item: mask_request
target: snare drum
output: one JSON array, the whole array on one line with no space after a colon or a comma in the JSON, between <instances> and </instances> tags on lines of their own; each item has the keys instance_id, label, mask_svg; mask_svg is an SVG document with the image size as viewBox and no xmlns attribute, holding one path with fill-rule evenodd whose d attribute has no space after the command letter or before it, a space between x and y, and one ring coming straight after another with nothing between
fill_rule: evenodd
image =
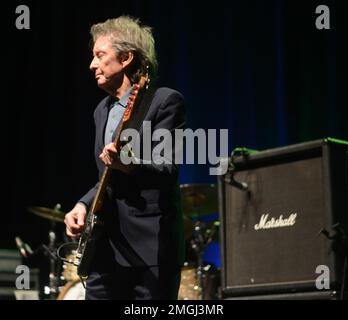
<instances>
[{"instance_id":1,"label":"snare drum","mask_svg":"<svg viewBox=\"0 0 348 320\"><path fill-rule=\"evenodd\" d=\"M81 281L79 280L74 280L76 281L71 281L66 284L61 290L57 298L57 300L85 300L85 289Z\"/></svg>"}]
</instances>

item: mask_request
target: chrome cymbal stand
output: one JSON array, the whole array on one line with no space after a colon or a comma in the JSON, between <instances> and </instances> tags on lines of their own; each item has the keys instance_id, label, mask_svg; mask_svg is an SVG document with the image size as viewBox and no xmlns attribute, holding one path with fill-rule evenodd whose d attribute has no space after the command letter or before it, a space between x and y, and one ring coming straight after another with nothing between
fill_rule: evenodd
<instances>
[{"instance_id":1,"label":"chrome cymbal stand","mask_svg":"<svg viewBox=\"0 0 348 320\"><path fill-rule=\"evenodd\" d=\"M48 236L49 241L47 246L43 244L42 247L45 253L49 258L50 266L49 278L49 282L48 286L45 286L44 290L44 294L48 296L50 300L55 300L57 297L59 292L57 263L58 259L56 255L56 234L54 230L55 228L55 222L51 220L51 227L49 231Z\"/></svg>"},{"instance_id":2,"label":"chrome cymbal stand","mask_svg":"<svg viewBox=\"0 0 348 320\"><path fill-rule=\"evenodd\" d=\"M197 278L199 282L200 300L202 300L203 299L205 295L204 274L203 257L203 253L205 245L205 240L203 235L203 231L205 227L205 225L203 222L197 221L194 228L193 235L191 242L191 246L194 251L195 251L197 258Z\"/></svg>"}]
</instances>

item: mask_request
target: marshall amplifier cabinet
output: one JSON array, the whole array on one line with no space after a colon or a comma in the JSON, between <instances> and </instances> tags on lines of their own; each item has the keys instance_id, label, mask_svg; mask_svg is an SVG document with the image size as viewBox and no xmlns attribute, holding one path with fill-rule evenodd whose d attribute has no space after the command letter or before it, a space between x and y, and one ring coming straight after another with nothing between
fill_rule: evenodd
<instances>
[{"instance_id":1,"label":"marshall amplifier cabinet","mask_svg":"<svg viewBox=\"0 0 348 320\"><path fill-rule=\"evenodd\" d=\"M316 292L326 290L338 290L344 277L344 260L348 250L345 235L348 231L348 196L346 180L346 162L348 142L330 138L257 152L247 152L247 148L241 148L244 152L236 153L229 158L229 171L218 177L221 250L222 265L221 272L221 288L223 298L229 297L302 292Z\"/></svg>"}]
</instances>

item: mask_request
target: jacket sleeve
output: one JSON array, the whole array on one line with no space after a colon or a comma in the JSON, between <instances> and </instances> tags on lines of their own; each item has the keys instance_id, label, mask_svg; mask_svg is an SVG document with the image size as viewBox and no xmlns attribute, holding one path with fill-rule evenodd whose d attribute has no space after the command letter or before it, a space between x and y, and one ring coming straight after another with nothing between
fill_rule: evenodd
<instances>
[{"instance_id":1,"label":"jacket sleeve","mask_svg":"<svg viewBox=\"0 0 348 320\"><path fill-rule=\"evenodd\" d=\"M120 154L117 155L113 168L122 171L127 174L143 176L142 178L165 180L170 179L176 180L179 174L178 163L175 161L182 152L182 141L175 141L175 129L184 129L186 124L185 114L184 99L182 95L176 91L171 91L168 95L160 104L155 117L151 122L152 135L151 140L156 140L151 142L150 159L143 157L145 145L141 146L142 152L132 156L132 164L124 165Z\"/></svg>"},{"instance_id":2,"label":"jacket sleeve","mask_svg":"<svg viewBox=\"0 0 348 320\"><path fill-rule=\"evenodd\" d=\"M95 186L88 191L78 202L84 204L86 206L87 210L88 211L90 207L91 206L97 191L99 185L99 181Z\"/></svg>"},{"instance_id":3,"label":"jacket sleeve","mask_svg":"<svg viewBox=\"0 0 348 320\"><path fill-rule=\"evenodd\" d=\"M154 120L152 120L152 134L157 132L157 134L161 135L161 138L157 137L159 141L152 141L151 148L151 160L135 158L133 165L122 165L119 157L116 161L118 162L117 167L122 171L127 172L132 175L140 175L147 178L166 179L164 180L171 179L176 180L179 172L178 165L175 160L178 155L182 152L182 145L181 141L175 141L175 129L184 129L186 125L186 117L183 97L178 91L173 91L163 101L159 107L158 111ZM161 131L160 129L166 129Z\"/></svg>"}]
</instances>

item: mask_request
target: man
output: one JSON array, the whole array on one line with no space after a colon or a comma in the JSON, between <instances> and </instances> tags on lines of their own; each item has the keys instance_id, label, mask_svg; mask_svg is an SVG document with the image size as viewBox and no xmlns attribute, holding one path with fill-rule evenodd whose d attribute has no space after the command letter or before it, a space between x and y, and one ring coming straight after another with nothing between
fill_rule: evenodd
<instances>
[{"instance_id":1,"label":"man","mask_svg":"<svg viewBox=\"0 0 348 320\"><path fill-rule=\"evenodd\" d=\"M156 159L156 153L151 152L153 159L138 159L137 163L128 165L122 163L113 143L116 128L120 123L134 84L138 83L141 76L149 75L153 83L157 68L153 36L149 27L142 26L138 20L124 16L91 26L91 33L93 40L93 58L90 68L94 73L99 87L107 92L108 96L99 103L94 114L96 130L95 145L95 156L100 178L106 165L113 167L111 181L108 186L103 205L102 218L104 222L103 234L98 241L86 285L86 299L176 299L180 282L180 267L183 262L183 251L184 245L180 196L178 181L178 168L174 161L175 151L171 163L159 163ZM182 95L176 91L168 88L157 88L152 95L144 121L150 121L152 132L158 129L166 129L173 133L175 129L183 128L185 124L185 113ZM85 195L65 217L65 222L68 236L75 238L84 230L86 214L92 204L98 184ZM144 133L140 129L140 142ZM147 90L142 99L152 91ZM152 152L156 144L152 143Z\"/></svg>"}]
</instances>

